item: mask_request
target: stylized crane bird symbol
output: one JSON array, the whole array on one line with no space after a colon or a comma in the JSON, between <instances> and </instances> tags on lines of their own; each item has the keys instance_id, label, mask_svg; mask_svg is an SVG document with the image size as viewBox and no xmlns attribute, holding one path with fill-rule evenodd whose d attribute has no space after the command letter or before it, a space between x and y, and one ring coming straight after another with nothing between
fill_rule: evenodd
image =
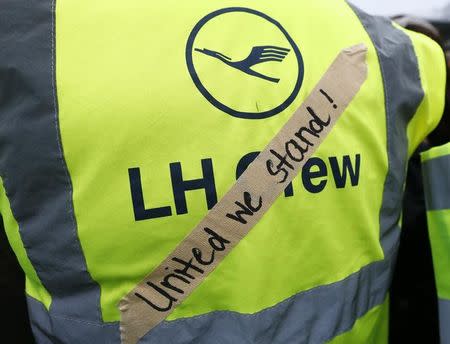
<instances>
[{"instance_id":1,"label":"stylized crane bird symbol","mask_svg":"<svg viewBox=\"0 0 450 344\"><path fill-rule=\"evenodd\" d=\"M282 62L286 57L290 51L290 49L274 46L257 46L253 47L248 57L240 61L232 61L232 59L222 53L206 49L195 49L195 51L200 52L204 54L218 59L229 66L237 69L245 73L271 82L278 83L280 79L270 77L255 71L250 68L256 65L267 62Z\"/></svg>"}]
</instances>

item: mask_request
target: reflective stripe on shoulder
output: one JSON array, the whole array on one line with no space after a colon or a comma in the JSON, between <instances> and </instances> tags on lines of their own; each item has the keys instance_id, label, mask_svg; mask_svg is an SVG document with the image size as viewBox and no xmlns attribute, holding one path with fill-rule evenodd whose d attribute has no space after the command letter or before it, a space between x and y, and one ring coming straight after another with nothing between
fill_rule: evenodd
<instances>
[{"instance_id":1,"label":"reflective stripe on shoulder","mask_svg":"<svg viewBox=\"0 0 450 344\"><path fill-rule=\"evenodd\" d=\"M82 318L92 321L101 321L99 301L100 290L89 274L78 236L72 201L72 185L65 161L60 140L55 80L55 0L45 0L34 2L23 0L4 0L1 5L3 15L9 19L0 21L0 30L2 38L2 49L0 49L0 61L1 89L6 90L6 97L0 106L2 124L0 128L0 174L3 180L6 193L9 197L12 212L18 223L21 237L28 256L41 282L52 298L51 311L65 316Z\"/></svg>"},{"instance_id":2,"label":"reflective stripe on shoulder","mask_svg":"<svg viewBox=\"0 0 450 344\"><path fill-rule=\"evenodd\" d=\"M450 300L440 299L438 301L439 313L440 335L441 339L441 343L450 343L450 325L449 327L450 321Z\"/></svg>"},{"instance_id":3,"label":"reflective stripe on shoulder","mask_svg":"<svg viewBox=\"0 0 450 344\"><path fill-rule=\"evenodd\" d=\"M450 142L449 144L434 148L422 154L422 167L427 213L428 228L433 258L433 263L435 272L436 286L438 297L441 342L446 343L450 342L450 275L449 264L450 252L449 248L450 240Z\"/></svg>"},{"instance_id":4,"label":"reflective stripe on shoulder","mask_svg":"<svg viewBox=\"0 0 450 344\"><path fill-rule=\"evenodd\" d=\"M420 79L420 75L417 58L410 38L400 30L394 27L387 18L370 16L357 8L352 6L366 29L374 44L378 54L384 85L387 127L387 144L389 168L385 183L382 206L380 214L380 229L381 243L385 253L397 244L399 234L395 228L399 221L402 207L402 192L406 177L406 168L408 160L408 152L407 127L423 99L424 93Z\"/></svg>"},{"instance_id":5,"label":"reflective stripe on shoulder","mask_svg":"<svg viewBox=\"0 0 450 344\"><path fill-rule=\"evenodd\" d=\"M431 211L438 210L450 209L450 154L424 161L422 165L424 180L424 186L427 209Z\"/></svg>"}]
</instances>

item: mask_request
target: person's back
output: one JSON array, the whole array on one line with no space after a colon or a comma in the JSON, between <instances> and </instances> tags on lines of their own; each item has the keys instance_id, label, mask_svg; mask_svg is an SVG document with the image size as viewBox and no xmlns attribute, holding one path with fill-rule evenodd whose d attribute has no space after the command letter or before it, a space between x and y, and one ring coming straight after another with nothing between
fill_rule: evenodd
<instances>
[{"instance_id":1,"label":"person's back","mask_svg":"<svg viewBox=\"0 0 450 344\"><path fill-rule=\"evenodd\" d=\"M443 108L445 75L443 55L432 41L420 35L400 30L384 19L371 17L341 1L247 1L240 7L231 7L228 1L163 2L135 1L43 1L7 0L1 6L8 19L0 22L0 173L2 180L0 207L9 239L27 275L27 293L34 334L38 343L120 343L118 303L181 242L235 182L237 177L285 124L315 86L342 49L361 43L368 45L368 78L338 123L292 184L263 218L220 265L167 320L149 332L139 343L383 343L387 341L387 296L398 240L403 187L408 157L436 125Z\"/></svg>"}]
</instances>

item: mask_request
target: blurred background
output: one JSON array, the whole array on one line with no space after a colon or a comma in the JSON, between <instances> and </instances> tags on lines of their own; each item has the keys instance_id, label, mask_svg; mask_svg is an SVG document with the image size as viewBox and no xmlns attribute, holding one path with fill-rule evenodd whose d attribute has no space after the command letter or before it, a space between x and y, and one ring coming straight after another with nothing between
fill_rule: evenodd
<instances>
[{"instance_id":1,"label":"blurred background","mask_svg":"<svg viewBox=\"0 0 450 344\"><path fill-rule=\"evenodd\" d=\"M362 9L371 14L387 16L391 17L399 15L408 15L424 19L430 22L440 30L442 36L444 37L446 49L450 50L450 0L364 0L351 0L349 1Z\"/></svg>"}]
</instances>

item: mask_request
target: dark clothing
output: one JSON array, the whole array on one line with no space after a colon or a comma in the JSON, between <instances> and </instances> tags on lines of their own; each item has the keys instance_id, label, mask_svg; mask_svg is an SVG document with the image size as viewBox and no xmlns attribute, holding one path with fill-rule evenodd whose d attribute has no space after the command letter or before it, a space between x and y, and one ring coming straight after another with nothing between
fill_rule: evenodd
<instances>
[{"instance_id":1,"label":"dark clothing","mask_svg":"<svg viewBox=\"0 0 450 344\"><path fill-rule=\"evenodd\" d=\"M403 208L403 222L398 259L391 291L390 328L390 343L399 343L416 342L418 338L426 338L426 343L433 344L439 344L439 328L436 290L429 237L428 235L425 202L422 179L420 153L432 147L423 142L411 159L409 164Z\"/></svg>"},{"instance_id":2,"label":"dark clothing","mask_svg":"<svg viewBox=\"0 0 450 344\"><path fill-rule=\"evenodd\" d=\"M0 273L2 277L0 279L0 289L2 293L2 297L0 300L0 307L4 314L1 321L1 327L2 338L10 338L9 343L26 344L33 344L34 340L32 336L31 331L26 304L25 295L25 287L24 274L19 265L16 258L9 245L3 226L3 221L0 217Z\"/></svg>"}]
</instances>

